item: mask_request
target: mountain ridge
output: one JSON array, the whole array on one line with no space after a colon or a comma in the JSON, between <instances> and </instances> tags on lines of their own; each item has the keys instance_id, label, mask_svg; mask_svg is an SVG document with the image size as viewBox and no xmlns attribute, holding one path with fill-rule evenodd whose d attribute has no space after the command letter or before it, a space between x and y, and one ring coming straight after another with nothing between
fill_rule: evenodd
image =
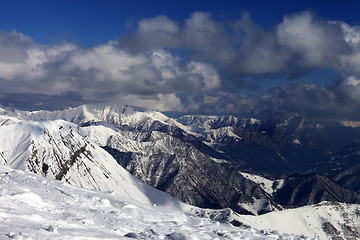
<instances>
[{"instance_id":1,"label":"mountain ridge","mask_svg":"<svg viewBox=\"0 0 360 240\"><path fill-rule=\"evenodd\" d=\"M258 184L250 180L244 180L243 175L238 171L243 171L273 178L280 174L291 174L291 169L300 171L304 170L293 165L293 161L310 156L308 163L315 159L319 162L331 150L326 142L334 139L327 139L328 135L344 129L338 126L334 127L308 121L297 115L281 116L266 120L261 120L250 118L242 119L230 116L217 117L213 116L187 116L177 119L172 119L158 112L150 111L141 112L126 105L92 104L57 112L41 111L31 112L11 110L12 118L42 121L49 119L63 118L78 124L95 143L103 147L116 158L119 163L129 171L143 181L191 204L197 204L203 207L230 207L237 211L257 214L272 210L277 208L273 196L269 195L260 187L255 191L249 191L257 194L253 196L248 191ZM207 175L211 175L217 185L213 190L204 192L207 188L206 183L210 181ZM227 189L232 192L243 192L239 195L228 195L226 200L222 199L226 194L219 193L221 188ZM266 200L267 203L258 209L254 206L262 206L253 202ZM246 186L240 191L235 185L240 182ZM233 183L226 180L224 176L233 176ZM359 133L349 135L349 141L357 137ZM198 188L195 183L202 183L202 187ZM248 199L240 197L244 192ZM231 200L234 196L241 201ZM303 160L296 164L304 165ZM196 180L191 178L189 176L197 176ZM192 189L187 192L182 189ZM328 197L322 200L330 200Z\"/></svg>"},{"instance_id":2,"label":"mountain ridge","mask_svg":"<svg viewBox=\"0 0 360 240\"><path fill-rule=\"evenodd\" d=\"M60 120L42 122L22 121L9 125L0 127L0 135L2 136L0 144L0 150L1 154L0 163L17 169L24 170L72 184L76 186L104 191L113 190L122 195L135 198L141 201L160 205L167 201L172 202L179 207L181 203L174 200L169 196L142 183L117 164L113 157L85 136L80 127L74 124Z\"/></svg>"},{"instance_id":3,"label":"mountain ridge","mask_svg":"<svg viewBox=\"0 0 360 240\"><path fill-rule=\"evenodd\" d=\"M359 203L359 193L341 185L341 181L335 181L330 171L319 171L322 164L332 163L336 164L343 159L353 156L358 156L360 151L356 146L332 155L335 150L357 139L359 129L311 122L297 115L288 118L280 117L266 120L242 119L229 116L222 117L208 116L187 116L180 120L169 118L160 113L149 111L141 112L125 105L110 107L105 104L83 106L58 112L40 111L34 112L0 109L0 133L3 137L0 141L0 163L82 187L106 191L113 190L124 196L132 197L148 204L170 207L174 209L190 207L165 194L149 187L147 183L185 202L203 207L225 209L212 212L198 209L196 214L210 217L217 220L264 229L248 217L236 213L265 216L258 219L266 219L270 216L281 216L290 213L283 207L293 209L302 206L312 209L315 202L321 205L326 201L332 201L331 205L336 206L337 202ZM341 205L345 212L334 222L326 218L322 221L325 215L320 211L316 229L323 235L330 238L336 236L358 236L359 234L353 226L353 218L346 218L347 208L356 209L357 204L352 205ZM293 162L310 155L302 168L289 168ZM318 172L304 174L303 169L309 166ZM274 170L284 174L283 179L271 180L263 178L277 179ZM271 229L283 229L277 225L271 225ZM309 236L318 237L315 232L308 232ZM298 171L298 174L290 174L292 169ZM352 224L340 223L345 219ZM336 138L340 131L345 134ZM66 120L54 120L62 117ZM137 177L132 176L124 168Z\"/></svg>"}]
</instances>

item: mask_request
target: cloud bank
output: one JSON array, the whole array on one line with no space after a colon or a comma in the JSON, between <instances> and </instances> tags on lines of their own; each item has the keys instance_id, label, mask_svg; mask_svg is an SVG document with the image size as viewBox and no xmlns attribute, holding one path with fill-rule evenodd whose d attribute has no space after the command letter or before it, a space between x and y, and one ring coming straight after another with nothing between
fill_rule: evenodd
<instances>
[{"instance_id":1,"label":"cloud bank","mask_svg":"<svg viewBox=\"0 0 360 240\"><path fill-rule=\"evenodd\" d=\"M360 120L360 113L356 113L360 106L360 26L353 26L343 22L324 19L310 11L298 13L284 16L282 21L270 29L265 29L253 21L248 13L243 13L238 20L219 19L206 12L195 12L182 22L177 22L164 15L140 20L134 31L108 43L85 49L69 42L50 45L37 44L30 37L16 31L0 33L0 103L11 103L11 98L15 96L31 99L33 106L50 106L52 102L61 108L59 99L66 99L66 104L70 106L88 102L116 100L132 105L164 111L193 112L260 116L266 113L284 112L299 113L311 118L354 120ZM336 74L336 81L329 79L327 84L319 85L314 83L299 81L298 76L306 74L315 69L332 69ZM277 77L288 78L288 83L271 89L267 91L258 86L265 81L277 81ZM12 100L14 105L21 105L21 101Z\"/></svg>"}]
</instances>

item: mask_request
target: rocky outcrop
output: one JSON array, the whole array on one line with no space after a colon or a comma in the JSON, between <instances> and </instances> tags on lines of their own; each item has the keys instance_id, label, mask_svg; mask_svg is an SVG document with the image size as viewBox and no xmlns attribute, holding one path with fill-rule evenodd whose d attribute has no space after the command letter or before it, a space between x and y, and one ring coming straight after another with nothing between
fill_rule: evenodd
<instances>
[{"instance_id":1,"label":"rocky outcrop","mask_svg":"<svg viewBox=\"0 0 360 240\"><path fill-rule=\"evenodd\" d=\"M276 202L281 205L287 207L298 207L313 204L319 203L323 201L335 202L350 203L360 203L360 194L339 185L333 181L326 177L318 174L310 174L306 175L294 175L286 178L283 187L278 190L277 191L274 196Z\"/></svg>"},{"instance_id":2,"label":"rocky outcrop","mask_svg":"<svg viewBox=\"0 0 360 240\"><path fill-rule=\"evenodd\" d=\"M42 122L22 121L14 123L0 126L0 164L8 165L12 168L34 173L49 178L54 179L84 188L105 191L113 191L120 195L132 198L145 203L161 205L176 205L176 207L181 207L182 203L168 195L151 187L135 178L117 163L113 157L87 137L79 126L62 120Z\"/></svg>"},{"instance_id":3,"label":"rocky outcrop","mask_svg":"<svg viewBox=\"0 0 360 240\"><path fill-rule=\"evenodd\" d=\"M307 170L312 167L314 163L320 163L325 159L354 141L360 139L360 128L345 127L339 124L333 123L321 123L307 120L297 115L291 115L287 116L276 116L266 120L246 119L240 119L229 116L228 117L202 116L188 116L179 118L179 121L186 126L191 128L202 134L206 138L205 142L223 158L230 162L242 171L250 172L271 177L277 177L281 175L287 175ZM215 155L203 147L198 149L204 153Z\"/></svg>"},{"instance_id":4,"label":"rocky outcrop","mask_svg":"<svg viewBox=\"0 0 360 240\"><path fill-rule=\"evenodd\" d=\"M112 137L104 148L127 170L139 179L158 189L166 192L186 203L200 207L217 209L222 208L230 208L239 213L248 214L259 214L273 210L276 206L269 195L257 184L243 177L231 164L225 163L219 163L199 151L190 144L159 132L153 132L141 141L145 147L137 152L124 152L124 149L116 149L118 137ZM263 200L263 205L254 206L257 200Z\"/></svg>"},{"instance_id":5,"label":"rocky outcrop","mask_svg":"<svg viewBox=\"0 0 360 240\"><path fill-rule=\"evenodd\" d=\"M342 150L334 154L330 157L319 163L315 165L311 172L315 172L326 176L336 182L340 185L351 189L360 193L360 142L355 142L345 147L343 150Z\"/></svg>"}]
</instances>

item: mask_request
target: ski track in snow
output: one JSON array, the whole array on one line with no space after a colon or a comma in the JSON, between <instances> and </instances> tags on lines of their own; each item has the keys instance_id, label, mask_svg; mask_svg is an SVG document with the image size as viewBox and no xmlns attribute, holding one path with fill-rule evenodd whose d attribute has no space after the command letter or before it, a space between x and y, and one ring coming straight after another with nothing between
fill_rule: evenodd
<instances>
[{"instance_id":1,"label":"ski track in snow","mask_svg":"<svg viewBox=\"0 0 360 240\"><path fill-rule=\"evenodd\" d=\"M187 239L250 239L254 240L267 239L306 239L270 231L266 232L260 232L250 228L239 228L226 224L222 224L188 214L183 211L172 208L145 204L132 199L120 196L112 192L99 192L91 190L87 190L18 170L14 170L6 166L0 166L0 239L108 239L170 239L174 240Z\"/></svg>"}]
</instances>

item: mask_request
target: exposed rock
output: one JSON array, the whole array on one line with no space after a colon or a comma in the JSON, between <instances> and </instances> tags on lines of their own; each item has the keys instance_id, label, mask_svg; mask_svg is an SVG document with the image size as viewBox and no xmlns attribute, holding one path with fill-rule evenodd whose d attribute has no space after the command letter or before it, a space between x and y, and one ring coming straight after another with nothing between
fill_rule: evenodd
<instances>
[{"instance_id":1,"label":"exposed rock","mask_svg":"<svg viewBox=\"0 0 360 240\"><path fill-rule=\"evenodd\" d=\"M360 193L360 143L354 142L325 160L315 165L311 172L314 172L322 174L328 177L339 184L343 186L351 189Z\"/></svg>"},{"instance_id":2,"label":"exposed rock","mask_svg":"<svg viewBox=\"0 0 360 240\"><path fill-rule=\"evenodd\" d=\"M294 175L287 178L282 188L279 189L275 194L275 201L280 204L286 207L296 207L308 205L318 203L324 201L336 202L351 203L360 203L360 195L354 191L343 187L326 177L321 175L315 174L310 174L306 175Z\"/></svg>"},{"instance_id":3,"label":"exposed rock","mask_svg":"<svg viewBox=\"0 0 360 240\"><path fill-rule=\"evenodd\" d=\"M121 152L112 147L117 146L116 137L112 137L105 149L126 169L135 176L145 182L158 189L166 192L186 203L197 206L207 208L230 208L239 213L250 214L258 214L270 211L275 208L272 198L258 185L242 176L232 165L224 163L220 164L214 161L209 157L200 152L190 144L173 137L157 132L151 132L153 136L143 141L144 147L140 152ZM256 199L264 199L268 204L251 211L243 207L241 203L253 205Z\"/></svg>"}]
</instances>

